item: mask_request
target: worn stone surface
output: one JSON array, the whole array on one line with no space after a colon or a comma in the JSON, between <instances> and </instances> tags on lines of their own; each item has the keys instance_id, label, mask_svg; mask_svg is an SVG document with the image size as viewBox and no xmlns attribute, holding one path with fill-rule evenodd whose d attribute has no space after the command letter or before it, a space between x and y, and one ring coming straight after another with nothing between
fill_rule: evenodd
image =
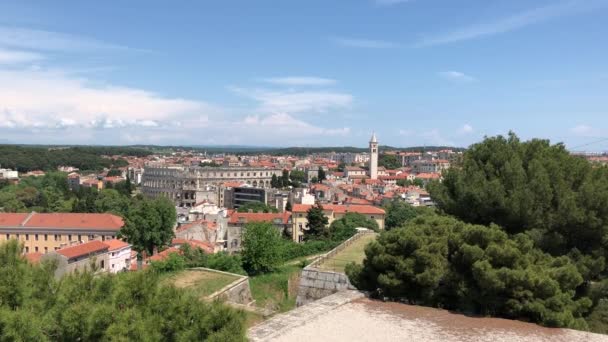
<instances>
[{"instance_id":1,"label":"worn stone surface","mask_svg":"<svg viewBox=\"0 0 608 342\"><path fill-rule=\"evenodd\" d=\"M251 341L298 342L343 342L366 341L399 342L405 341L426 342L608 342L608 336L567 329L546 328L534 324L499 318L471 317L439 309L388 302L374 301L363 297L362 293L355 291L342 291L286 313L275 316L268 321L249 329L248 336Z\"/></svg>"}]
</instances>

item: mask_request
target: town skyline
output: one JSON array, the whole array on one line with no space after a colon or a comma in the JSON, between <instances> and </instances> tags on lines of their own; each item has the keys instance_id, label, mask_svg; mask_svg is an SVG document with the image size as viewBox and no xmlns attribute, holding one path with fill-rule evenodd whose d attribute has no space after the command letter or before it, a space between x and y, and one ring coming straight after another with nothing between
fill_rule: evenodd
<instances>
[{"instance_id":1,"label":"town skyline","mask_svg":"<svg viewBox=\"0 0 608 342\"><path fill-rule=\"evenodd\" d=\"M188 3L178 6L135 2L129 6L123 4L37 3L26 1L0 3L0 143L107 145L166 145L329 146L362 146L373 128L388 146L440 145L465 147L488 136L514 131L523 139L539 137L565 143L570 149L608 137L607 104L605 99L608 49L599 42L604 35L608 1L543 0L494 3L470 0L438 7L433 1L361 1L311 2L280 5L267 1L246 2ZM590 151L608 150L608 139L588 146Z\"/></svg>"}]
</instances>

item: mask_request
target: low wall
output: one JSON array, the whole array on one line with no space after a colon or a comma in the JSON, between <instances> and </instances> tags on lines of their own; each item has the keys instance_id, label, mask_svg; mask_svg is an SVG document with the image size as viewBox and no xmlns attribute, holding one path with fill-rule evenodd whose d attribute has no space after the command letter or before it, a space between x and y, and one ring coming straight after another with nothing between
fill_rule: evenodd
<instances>
[{"instance_id":1,"label":"low wall","mask_svg":"<svg viewBox=\"0 0 608 342\"><path fill-rule=\"evenodd\" d=\"M318 258L313 262L302 270L296 303L298 307L309 303L341 291L348 290L356 290L350 282L346 274L342 273L323 270L318 268L323 262L332 257L357 240L364 236L377 233L370 230L366 230L358 233L329 252Z\"/></svg>"},{"instance_id":2,"label":"low wall","mask_svg":"<svg viewBox=\"0 0 608 342\"><path fill-rule=\"evenodd\" d=\"M218 299L237 304L248 305L252 303L253 299L249 284L249 277L207 268L193 268L193 270L203 270L209 272L213 272L238 277L238 279L207 297L209 299Z\"/></svg>"}]
</instances>

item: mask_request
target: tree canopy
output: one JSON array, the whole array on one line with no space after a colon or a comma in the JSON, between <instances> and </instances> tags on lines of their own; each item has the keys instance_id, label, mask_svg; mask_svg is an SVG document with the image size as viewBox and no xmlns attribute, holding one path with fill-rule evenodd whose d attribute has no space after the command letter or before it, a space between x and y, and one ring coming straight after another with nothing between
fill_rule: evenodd
<instances>
[{"instance_id":1,"label":"tree canopy","mask_svg":"<svg viewBox=\"0 0 608 342\"><path fill-rule=\"evenodd\" d=\"M165 198L150 199L140 198L133 203L125 217L125 226L120 230L119 235L132 245L133 249L139 253L138 258L141 258L141 253L145 251L149 255L153 254L155 248L159 250L169 244L174 236L173 228L176 222L176 212L172 202Z\"/></svg>"},{"instance_id":2,"label":"tree canopy","mask_svg":"<svg viewBox=\"0 0 608 342\"><path fill-rule=\"evenodd\" d=\"M483 224L494 223L502 227L509 233L527 232L542 249L555 255L567 254L574 249L599 257L606 257L608 249L608 167L595 167L582 158L570 155L562 144L551 145L549 141L534 139L522 143L513 132L507 138L500 136L487 138L481 142L473 145L464 153L462 166L445 171L443 182L431 184L429 188L431 196L441 210L470 223Z\"/></svg>"},{"instance_id":3,"label":"tree canopy","mask_svg":"<svg viewBox=\"0 0 608 342\"><path fill-rule=\"evenodd\" d=\"M95 275L89 272L68 275L58 280L54 278L54 264L44 262L38 265L31 265L21 255L21 247L15 239L0 245L0 341L92 341L102 340L125 341L245 341L244 315L218 302L209 303L200 300L184 290L163 284L155 273L146 271L123 273L116 275L103 274Z\"/></svg>"},{"instance_id":4,"label":"tree canopy","mask_svg":"<svg viewBox=\"0 0 608 342\"><path fill-rule=\"evenodd\" d=\"M105 158L101 156L125 155L126 156L146 156L152 153L150 151L140 148L118 147L83 147L85 146L56 148L7 145L0 145L0 165L22 172L26 172L34 170L40 170L51 171L56 170L60 166L71 166L76 167L82 170L101 170L105 168L118 167L123 167L128 165L124 159L119 158L115 159Z\"/></svg>"},{"instance_id":5,"label":"tree canopy","mask_svg":"<svg viewBox=\"0 0 608 342\"><path fill-rule=\"evenodd\" d=\"M583 283L583 278L568 256L553 257L535 248L532 240L525 233L510 237L496 225L486 226L468 224L453 218L434 215L423 215L410 221L402 228L397 228L383 234L375 241L370 243L365 250L366 257L362 266L348 265L347 272L352 282L360 288L373 291L384 297L475 313L527 320L550 326L587 328L583 316L593 304L588 298L575 298L576 288Z\"/></svg>"},{"instance_id":6,"label":"tree canopy","mask_svg":"<svg viewBox=\"0 0 608 342\"><path fill-rule=\"evenodd\" d=\"M314 239L324 236L326 227L328 224L328 218L324 215L323 211L323 207L318 203L311 207L307 212L307 226L308 230L305 233L305 239Z\"/></svg>"},{"instance_id":7,"label":"tree canopy","mask_svg":"<svg viewBox=\"0 0 608 342\"><path fill-rule=\"evenodd\" d=\"M278 229L272 224L268 222L250 222L245 226L242 243L242 250L241 254L244 268L249 274L255 274L272 272L278 267L281 261L281 246L282 238Z\"/></svg>"},{"instance_id":8,"label":"tree canopy","mask_svg":"<svg viewBox=\"0 0 608 342\"><path fill-rule=\"evenodd\" d=\"M383 166L387 169L396 169L401 167L402 166L400 161L395 154L383 154L379 157L378 164L379 166Z\"/></svg>"}]
</instances>

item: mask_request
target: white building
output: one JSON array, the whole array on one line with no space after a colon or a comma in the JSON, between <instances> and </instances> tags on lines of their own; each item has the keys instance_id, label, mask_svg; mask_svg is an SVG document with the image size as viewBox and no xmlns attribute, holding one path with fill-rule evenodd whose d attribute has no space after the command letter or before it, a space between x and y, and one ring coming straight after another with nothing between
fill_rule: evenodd
<instances>
[{"instance_id":1,"label":"white building","mask_svg":"<svg viewBox=\"0 0 608 342\"><path fill-rule=\"evenodd\" d=\"M131 263L131 245L118 239L113 239L102 242L108 246L108 263L107 268L108 272L115 273L126 270L129 270Z\"/></svg>"},{"instance_id":2,"label":"white building","mask_svg":"<svg viewBox=\"0 0 608 342\"><path fill-rule=\"evenodd\" d=\"M378 142L375 133L373 133L369 143L370 153L370 165L369 169L370 173L370 178L374 180L378 178Z\"/></svg>"},{"instance_id":3,"label":"white building","mask_svg":"<svg viewBox=\"0 0 608 342\"><path fill-rule=\"evenodd\" d=\"M0 178L9 179L17 179L18 177L18 171L14 171L10 169L1 169L0 167Z\"/></svg>"}]
</instances>

